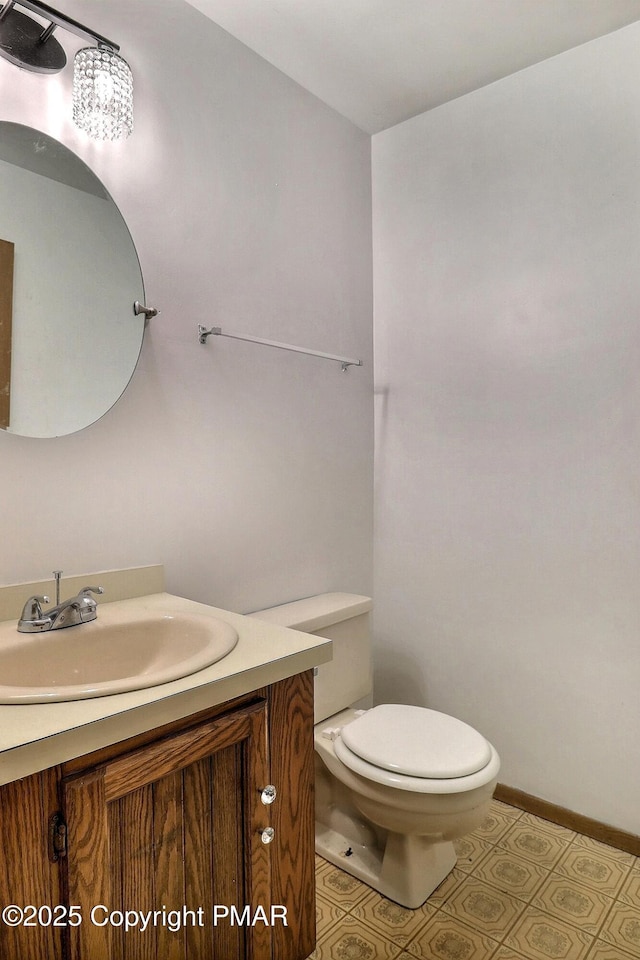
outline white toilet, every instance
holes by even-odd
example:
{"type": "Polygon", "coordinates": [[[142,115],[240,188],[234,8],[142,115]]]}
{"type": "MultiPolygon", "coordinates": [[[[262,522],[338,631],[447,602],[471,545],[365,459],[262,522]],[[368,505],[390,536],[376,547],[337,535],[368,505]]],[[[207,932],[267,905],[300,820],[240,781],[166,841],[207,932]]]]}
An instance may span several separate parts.
{"type": "Polygon", "coordinates": [[[316,850],[320,855],[401,905],[414,909],[423,903],[454,867],[456,859],[452,841],[477,828],[486,813],[496,785],[500,763],[496,750],[475,729],[452,717],[423,707],[393,704],[371,707],[371,641],[369,617],[371,598],[332,592],[254,613],[254,617],[333,640],[333,661],[316,669],[315,690],[316,808],[316,850]]]}

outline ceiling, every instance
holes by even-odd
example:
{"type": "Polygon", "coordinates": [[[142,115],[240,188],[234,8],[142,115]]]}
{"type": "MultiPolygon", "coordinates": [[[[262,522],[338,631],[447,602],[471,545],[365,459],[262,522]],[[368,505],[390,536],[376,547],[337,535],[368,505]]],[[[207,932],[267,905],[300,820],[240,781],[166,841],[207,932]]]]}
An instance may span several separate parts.
{"type": "Polygon", "coordinates": [[[517,71],[640,19],[640,0],[186,0],[213,21],[365,131],[372,134],[517,71]]]}

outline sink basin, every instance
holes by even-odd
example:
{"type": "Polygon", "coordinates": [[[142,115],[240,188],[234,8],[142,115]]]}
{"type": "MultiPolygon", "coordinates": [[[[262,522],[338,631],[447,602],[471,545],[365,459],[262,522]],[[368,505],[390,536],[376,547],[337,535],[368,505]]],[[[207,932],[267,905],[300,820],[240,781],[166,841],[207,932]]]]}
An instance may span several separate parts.
{"type": "Polygon", "coordinates": [[[99,608],[97,620],[77,626],[35,635],[18,634],[14,624],[4,624],[0,630],[0,704],[56,702],[99,697],[154,686],[192,674],[225,657],[236,645],[239,635],[228,623],[213,617],[189,613],[176,615],[157,613],[138,618],[121,619],[104,605],[99,608]]]}

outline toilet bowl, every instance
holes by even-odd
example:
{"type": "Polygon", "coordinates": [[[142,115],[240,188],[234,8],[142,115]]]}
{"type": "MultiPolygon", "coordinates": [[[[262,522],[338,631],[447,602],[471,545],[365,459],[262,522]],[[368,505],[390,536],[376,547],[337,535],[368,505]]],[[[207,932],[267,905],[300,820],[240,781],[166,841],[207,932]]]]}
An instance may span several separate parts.
{"type": "Polygon", "coordinates": [[[315,751],[327,773],[345,790],[336,790],[330,781],[322,785],[324,770],[315,765],[319,793],[325,800],[317,809],[317,852],[393,900],[413,909],[422,904],[455,866],[456,856],[452,841],[476,829],[486,813],[496,785],[500,763],[495,749],[470,727],[446,715],[425,708],[382,705],[365,712],[348,710],[315,727],[314,734],[315,751]],[[423,770],[429,767],[431,746],[435,747],[431,773],[444,772],[438,761],[447,753],[444,740],[429,741],[430,730],[449,729],[457,739],[457,752],[452,754],[444,776],[415,776],[415,764],[404,763],[402,751],[387,754],[373,734],[379,724],[386,725],[391,742],[409,723],[414,724],[414,740],[405,740],[406,753],[424,760],[423,770]],[[346,803],[351,807],[351,819],[343,817],[346,803]],[[359,754],[371,751],[378,764],[359,754]],[[361,820],[359,830],[352,830],[353,821],[361,820]],[[356,739],[356,751],[346,745],[356,739]],[[411,772],[402,772],[405,765],[411,772]]]}
{"type": "Polygon", "coordinates": [[[315,680],[316,709],[314,733],[316,784],[316,852],[400,905],[415,908],[421,905],[452,870],[457,860],[452,842],[477,828],[486,814],[497,782],[500,760],[494,748],[480,733],[464,722],[426,707],[397,704],[370,705],[370,598],[344,594],[325,594],[262,611],[252,615],[334,640],[334,661],[319,669],[315,680]]]}

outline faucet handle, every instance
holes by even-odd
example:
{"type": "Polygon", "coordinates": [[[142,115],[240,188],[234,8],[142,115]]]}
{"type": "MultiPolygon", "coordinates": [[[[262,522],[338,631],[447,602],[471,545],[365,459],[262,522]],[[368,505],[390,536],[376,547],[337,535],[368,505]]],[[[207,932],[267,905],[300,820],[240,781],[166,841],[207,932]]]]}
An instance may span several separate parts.
{"type": "Polygon", "coordinates": [[[45,596],[34,595],[27,600],[24,606],[17,628],[19,632],[33,633],[49,629],[51,622],[51,618],[43,614],[41,606],[42,603],[49,603],[49,598],[45,596]]]}
{"type": "Polygon", "coordinates": [[[97,618],[97,605],[96,601],[91,595],[92,593],[100,595],[104,593],[104,589],[100,586],[95,587],[87,586],[80,591],[77,596],[78,606],[79,611],[82,622],[87,622],[97,618]]]}
{"type": "Polygon", "coordinates": [[[24,606],[21,618],[23,620],[37,620],[42,618],[42,612],[41,603],[49,604],[49,596],[43,596],[35,595],[30,597],[29,597],[24,606]]]}

